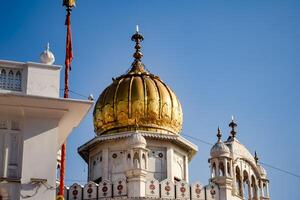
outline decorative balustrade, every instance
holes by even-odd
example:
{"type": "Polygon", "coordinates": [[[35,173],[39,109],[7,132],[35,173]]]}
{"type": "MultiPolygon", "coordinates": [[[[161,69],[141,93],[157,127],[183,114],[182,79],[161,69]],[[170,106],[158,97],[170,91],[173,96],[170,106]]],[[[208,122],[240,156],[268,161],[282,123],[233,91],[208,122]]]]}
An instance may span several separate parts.
{"type": "Polygon", "coordinates": [[[0,89],[4,90],[21,91],[22,91],[22,69],[18,68],[5,68],[0,66],[0,89]]]}
{"type": "MultiPolygon", "coordinates": [[[[146,192],[145,196],[139,198],[146,199],[160,199],[158,198],[167,199],[197,200],[218,200],[218,188],[214,185],[203,186],[198,182],[191,185],[184,181],[174,183],[171,180],[167,179],[160,182],[154,179],[146,182],[146,192]]],[[[125,179],[121,179],[112,183],[108,180],[104,180],[98,184],[93,182],[89,182],[83,186],[79,184],[75,183],[69,187],[65,187],[65,200],[91,200],[110,199],[114,198],[118,199],[122,198],[123,199],[129,198],[127,191],[135,188],[128,188],[127,184],[125,179]]]]}

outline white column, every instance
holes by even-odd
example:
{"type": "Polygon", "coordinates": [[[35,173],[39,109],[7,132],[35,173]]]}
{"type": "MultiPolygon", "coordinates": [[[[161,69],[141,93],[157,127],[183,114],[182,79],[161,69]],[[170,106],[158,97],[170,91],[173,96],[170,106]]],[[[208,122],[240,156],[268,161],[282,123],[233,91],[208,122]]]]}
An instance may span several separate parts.
{"type": "Polygon", "coordinates": [[[4,136],[5,134],[0,132],[0,177],[4,177],[4,143],[5,145],[4,136]]]}
{"type": "Polygon", "coordinates": [[[219,169],[219,160],[217,159],[215,160],[216,168],[216,177],[219,177],[220,176],[219,169]]]}
{"type": "Polygon", "coordinates": [[[134,165],[133,161],[134,153],[132,149],[130,151],[131,156],[130,169],[132,169],[134,165]]]}
{"type": "Polygon", "coordinates": [[[264,197],[265,196],[264,192],[263,185],[262,181],[260,181],[260,191],[261,197],[264,197]]]}
{"type": "Polygon", "coordinates": [[[224,176],[228,177],[226,176],[228,176],[228,172],[226,171],[228,171],[227,166],[227,161],[226,157],[223,161],[224,167],[224,176]]]}
{"type": "Polygon", "coordinates": [[[258,183],[256,180],[255,191],[255,195],[256,199],[254,200],[258,200],[259,198],[259,190],[258,183]]]}
{"type": "Polygon", "coordinates": [[[266,184],[267,195],[268,199],[270,197],[269,192],[269,183],[267,181],[266,184]]]}
{"type": "Polygon", "coordinates": [[[142,169],[142,151],[140,148],[138,152],[139,152],[139,168],[142,169]]]}
{"type": "Polygon", "coordinates": [[[251,200],[253,197],[251,185],[249,178],[248,181],[248,195],[250,196],[247,198],[251,200]]]}
{"type": "Polygon", "coordinates": [[[237,193],[237,189],[236,184],[237,180],[236,179],[236,172],[234,164],[232,162],[231,169],[231,176],[233,179],[233,192],[237,193]]]}
{"type": "Polygon", "coordinates": [[[146,161],[145,165],[146,167],[146,171],[148,168],[148,160],[149,162],[148,152],[146,151],[145,153],[146,157],[146,161]]]}
{"type": "Polygon", "coordinates": [[[8,177],[8,172],[9,156],[9,148],[10,140],[10,136],[7,132],[4,136],[4,152],[3,156],[4,154],[3,171],[3,175],[4,177],[8,177]]]}
{"type": "Polygon", "coordinates": [[[189,176],[188,169],[189,171],[188,166],[188,156],[184,156],[185,166],[184,165],[185,173],[185,181],[188,182],[189,182],[189,176]]]}
{"type": "Polygon", "coordinates": [[[213,171],[212,160],[210,160],[210,173],[212,179],[213,177],[213,171]]]}
{"type": "Polygon", "coordinates": [[[109,153],[107,148],[106,148],[102,150],[102,154],[103,166],[103,179],[109,180],[109,153]]]}
{"type": "Polygon", "coordinates": [[[173,181],[174,181],[173,167],[172,164],[173,166],[173,161],[174,153],[173,148],[169,146],[167,149],[167,178],[173,181]]]}
{"type": "Polygon", "coordinates": [[[230,176],[233,177],[234,177],[234,169],[235,171],[232,160],[229,161],[230,171],[230,176]]]}

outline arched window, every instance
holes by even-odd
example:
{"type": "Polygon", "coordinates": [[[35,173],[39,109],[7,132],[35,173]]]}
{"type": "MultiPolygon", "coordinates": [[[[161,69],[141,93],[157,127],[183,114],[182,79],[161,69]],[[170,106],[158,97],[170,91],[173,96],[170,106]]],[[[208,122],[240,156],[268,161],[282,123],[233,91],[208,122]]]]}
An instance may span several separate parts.
{"type": "Polygon", "coordinates": [[[257,186],[258,192],[258,197],[263,197],[261,185],[261,180],[258,180],[258,188],[257,186]]]}
{"type": "Polygon", "coordinates": [[[223,162],[220,162],[219,165],[219,176],[225,176],[225,170],[223,162]]]}
{"type": "Polygon", "coordinates": [[[10,70],[8,74],[7,89],[12,90],[14,86],[14,74],[12,70],[10,70]]]}
{"type": "Polygon", "coordinates": [[[22,76],[20,71],[17,71],[15,78],[14,85],[15,90],[20,91],[21,91],[22,76]]]}
{"type": "Polygon", "coordinates": [[[263,189],[262,194],[263,192],[262,196],[264,197],[267,197],[268,196],[267,191],[267,187],[266,183],[263,183],[263,189]]]}
{"type": "Polygon", "coordinates": [[[56,175],[57,180],[60,180],[60,164],[57,164],[56,175]]]}
{"type": "Polygon", "coordinates": [[[237,193],[239,196],[242,196],[242,187],[241,176],[239,167],[236,167],[236,180],[235,185],[237,193]]]}
{"type": "Polygon", "coordinates": [[[245,200],[250,199],[251,199],[250,194],[249,187],[250,189],[249,184],[249,177],[247,172],[245,170],[243,173],[243,197],[245,200]]]}
{"type": "Polygon", "coordinates": [[[213,179],[216,175],[216,165],[217,164],[213,163],[212,168],[211,176],[213,179]]]}
{"type": "Polygon", "coordinates": [[[2,68],[0,75],[0,88],[2,89],[6,89],[6,71],[3,69],[2,68]]]}
{"type": "Polygon", "coordinates": [[[231,169],[230,164],[231,163],[227,162],[227,172],[228,176],[231,176],[231,169]]]}
{"type": "Polygon", "coordinates": [[[144,153],[142,156],[141,168],[142,167],[144,169],[146,169],[146,157],[144,153]]]}
{"type": "Polygon", "coordinates": [[[140,168],[140,162],[138,153],[136,152],[134,155],[133,160],[134,168],[140,168]]]}
{"type": "Polygon", "coordinates": [[[254,199],[258,199],[257,192],[257,186],[256,181],[254,176],[252,174],[251,181],[251,187],[253,198],[254,199]]]}
{"type": "Polygon", "coordinates": [[[126,158],[127,164],[127,168],[130,169],[132,168],[133,164],[131,159],[131,155],[129,152],[127,155],[127,160],[126,158]]]}

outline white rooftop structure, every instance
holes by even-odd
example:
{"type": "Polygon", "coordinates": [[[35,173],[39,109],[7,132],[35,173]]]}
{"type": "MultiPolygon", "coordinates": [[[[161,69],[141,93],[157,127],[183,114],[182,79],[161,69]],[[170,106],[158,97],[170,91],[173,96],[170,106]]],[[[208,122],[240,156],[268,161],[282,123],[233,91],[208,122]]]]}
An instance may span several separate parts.
{"type": "Polygon", "coordinates": [[[60,74],[61,66],[53,65],[51,61],[46,63],[22,62],[0,60],[0,199],[7,199],[16,200],[20,199],[41,200],[52,200],[56,198],[56,176],[57,154],[61,146],[73,129],[78,126],[93,104],[92,101],[84,100],[64,99],[59,97],[60,85],[60,74]]]}

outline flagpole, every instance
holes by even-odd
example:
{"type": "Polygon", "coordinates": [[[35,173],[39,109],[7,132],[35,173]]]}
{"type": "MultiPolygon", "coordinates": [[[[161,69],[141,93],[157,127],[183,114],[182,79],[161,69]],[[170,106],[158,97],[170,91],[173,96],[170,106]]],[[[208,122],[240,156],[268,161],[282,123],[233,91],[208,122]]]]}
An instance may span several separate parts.
{"type": "MultiPolygon", "coordinates": [[[[66,45],[65,69],[64,92],[64,98],[69,98],[69,72],[71,69],[71,63],[73,58],[72,47],[71,23],[71,13],[72,9],[75,5],[75,0],[64,0],[63,2],[63,6],[65,6],[67,12],[65,24],[67,28],[66,45]]],[[[60,177],[59,194],[63,199],[64,195],[65,177],[66,149],[66,141],[62,144],[61,151],[61,156],[60,177]]]]}

